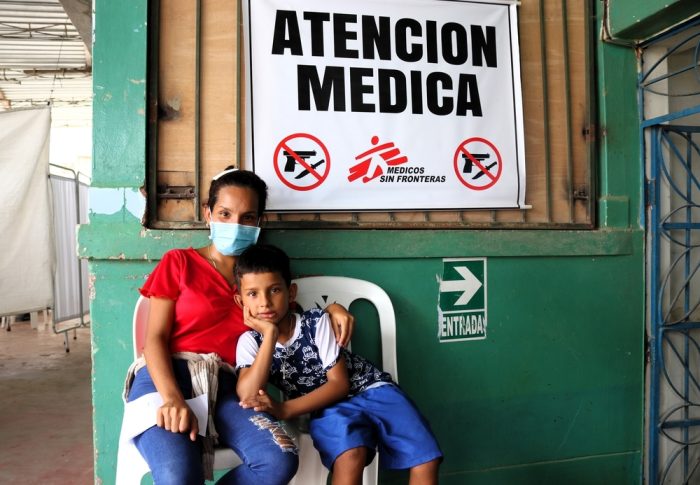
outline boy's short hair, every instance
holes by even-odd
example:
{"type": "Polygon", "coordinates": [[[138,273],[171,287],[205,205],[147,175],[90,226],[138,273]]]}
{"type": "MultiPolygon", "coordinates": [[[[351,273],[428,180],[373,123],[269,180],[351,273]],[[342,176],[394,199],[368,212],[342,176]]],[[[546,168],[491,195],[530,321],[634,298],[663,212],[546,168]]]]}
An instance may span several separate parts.
{"type": "Polygon", "coordinates": [[[243,275],[253,273],[259,273],[274,272],[280,274],[289,288],[292,279],[291,275],[290,262],[289,258],[285,252],[276,246],[265,244],[256,244],[246,249],[237,259],[235,265],[234,274],[237,286],[240,286],[240,281],[243,275]]]}

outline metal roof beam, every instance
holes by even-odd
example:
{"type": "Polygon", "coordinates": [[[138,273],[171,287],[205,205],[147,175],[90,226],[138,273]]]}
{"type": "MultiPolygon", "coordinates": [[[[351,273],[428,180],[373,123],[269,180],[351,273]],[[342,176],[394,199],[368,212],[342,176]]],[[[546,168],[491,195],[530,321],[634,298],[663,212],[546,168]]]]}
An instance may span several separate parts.
{"type": "Polygon", "coordinates": [[[78,31],[90,55],[92,51],[92,0],[59,0],[69,18],[78,31]]]}

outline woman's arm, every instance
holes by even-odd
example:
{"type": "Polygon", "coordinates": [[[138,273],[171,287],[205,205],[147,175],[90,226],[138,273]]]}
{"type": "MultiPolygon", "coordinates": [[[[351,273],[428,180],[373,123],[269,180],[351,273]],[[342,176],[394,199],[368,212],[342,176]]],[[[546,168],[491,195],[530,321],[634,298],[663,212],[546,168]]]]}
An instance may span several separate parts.
{"type": "Polygon", "coordinates": [[[346,397],[349,391],[350,386],[344,359],[342,356],[336,364],[326,373],[328,381],[310,393],[300,397],[282,402],[278,402],[270,398],[264,390],[260,389],[257,396],[240,402],[243,408],[253,407],[256,412],[266,412],[279,419],[286,420],[324,408],[346,397]]]}
{"type": "Polygon", "coordinates": [[[259,390],[264,388],[268,381],[270,371],[276,342],[278,338],[279,332],[278,327],[270,322],[257,319],[251,316],[250,311],[248,307],[243,307],[244,323],[249,327],[259,332],[263,337],[263,341],[250,368],[240,368],[236,388],[237,394],[242,401],[257,395],[259,390]]]}
{"type": "Polygon", "coordinates": [[[144,350],[144,355],[148,369],[156,388],[163,400],[163,405],[158,409],[156,420],[158,426],[170,431],[183,433],[188,432],[191,440],[195,442],[198,431],[198,423],[194,414],[187,405],[175,378],[169,346],[169,341],[174,319],[175,301],[163,298],[151,297],[144,350]]]}
{"type": "Polygon", "coordinates": [[[326,307],[324,311],[329,314],[331,320],[331,324],[337,343],[342,347],[346,347],[348,343],[349,343],[353,333],[355,320],[353,315],[348,312],[343,306],[336,303],[332,303],[326,307]]]}

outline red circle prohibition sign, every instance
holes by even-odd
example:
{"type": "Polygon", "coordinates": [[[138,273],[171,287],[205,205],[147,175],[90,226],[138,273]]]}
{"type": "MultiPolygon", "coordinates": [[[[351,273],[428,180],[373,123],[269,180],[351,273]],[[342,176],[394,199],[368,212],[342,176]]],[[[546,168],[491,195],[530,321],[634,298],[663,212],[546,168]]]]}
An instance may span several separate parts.
{"type": "Polygon", "coordinates": [[[279,178],[285,185],[294,190],[301,191],[311,190],[319,186],[327,177],[330,172],[330,156],[328,151],[324,144],[315,136],[305,133],[295,133],[284,138],[276,147],[273,157],[273,165],[279,178]],[[288,145],[288,142],[300,139],[306,139],[310,140],[318,146],[322,151],[325,157],[324,162],[325,173],[321,173],[314,164],[310,163],[303,157],[298,154],[299,148],[294,149],[288,145]],[[296,184],[286,178],[291,176],[288,173],[286,177],[280,169],[279,162],[282,151],[286,152],[290,156],[303,168],[302,173],[307,172],[305,176],[311,176],[317,180],[309,185],[296,184]]]}
{"type": "Polygon", "coordinates": [[[457,176],[461,183],[467,187],[474,190],[484,190],[493,186],[499,179],[502,172],[503,163],[500,153],[492,142],[480,137],[473,137],[463,141],[458,147],[454,155],[454,169],[457,176]],[[484,160],[480,160],[471,153],[467,148],[467,144],[479,142],[485,145],[492,150],[496,158],[497,169],[495,174],[491,173],[489,164],[484,160]],[[460,169],[460,155],[465,155],[477,170],[476,174],[472,179],[485,177],[486,182],[483,186],[469,181],[464,178],[460,169]]]}

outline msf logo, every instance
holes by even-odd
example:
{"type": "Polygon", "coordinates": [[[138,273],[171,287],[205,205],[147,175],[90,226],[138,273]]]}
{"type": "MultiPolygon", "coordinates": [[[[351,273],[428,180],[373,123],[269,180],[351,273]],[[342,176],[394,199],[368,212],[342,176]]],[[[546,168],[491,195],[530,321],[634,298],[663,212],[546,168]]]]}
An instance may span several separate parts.
{"type": "Polygon", "coordinates": [[[350,168],[348,179],[351,182],[361,178],[363,183],[367,183],[372,180],[380,176],[384,173],[384,167],[391,167],[403,164],[408,162],[408,158],[402,155],[393,142],[379,144],[379,138],[375,135],[371,140],[372,148],[356,156],[355,159],[359,162],[350,168]]]}

